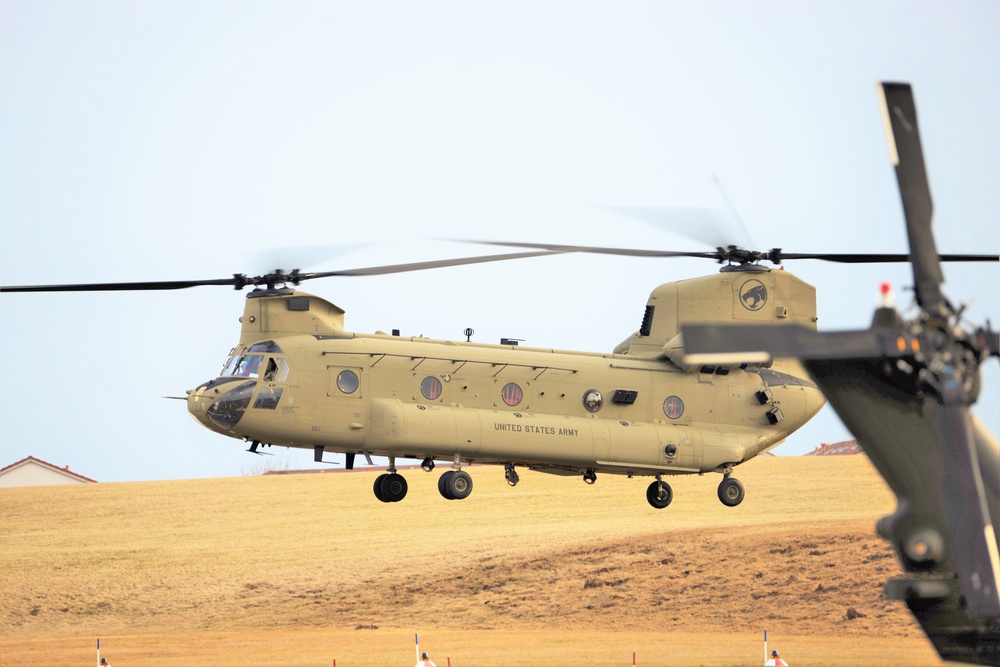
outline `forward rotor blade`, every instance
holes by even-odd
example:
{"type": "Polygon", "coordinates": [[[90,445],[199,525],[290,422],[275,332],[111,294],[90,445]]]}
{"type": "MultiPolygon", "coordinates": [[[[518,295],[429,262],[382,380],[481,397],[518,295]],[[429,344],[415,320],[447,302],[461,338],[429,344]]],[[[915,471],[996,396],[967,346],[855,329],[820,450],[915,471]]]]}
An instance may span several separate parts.
{"type": "Polygon", "coordinates": [[[518,259],[558,254],[560,251],[545,250],[543,251],[482,256],[382,266],[324,272],[298,274],[300,280],[339,276],[365,276],[382,275],[456,266],[518,259]]]}
{"type": "Polygon", "coordinates": [[[182,289],[199,286],[222,285],[238,288],[248,284],[241,281],[239,277],[235,276],[225,279],[180,281],[164,281],[74,284],[20,286],[0,286],[0,292],[73,292],[96,291],[153,291],[182,289]]]}
{"type": "Polygon", "coordinates": [[[334,271],[310,273],[300,273],[296,271],[288,274],[279,271],[273,274],[251,278],[239,273],[230,278],[209,280],[72,284],[21,286],[1,286],[0,292],[74,292],[97,291],[144,291],[173,290],[201,286],[223,285],[240,289],[245,286],[274,285],[290,282],[296,284],[304,280],[338,276],[373,276],[463,265],[510,260],[555,254],[559,251],[547,251],[542,251],[471,257],[334,271]]]}
{"type": "Polygon", "coordinates": [[[894,164],[904,210],[913,268],[917,303],[934,314],[944,314],[946,306],[941,290],[943,279],[931,227],[933,206],[922,151],[912,90],[908,84],[892,83],[881,83],[879,87],[880,101],[889,144],[891,160],[894,164]]]}

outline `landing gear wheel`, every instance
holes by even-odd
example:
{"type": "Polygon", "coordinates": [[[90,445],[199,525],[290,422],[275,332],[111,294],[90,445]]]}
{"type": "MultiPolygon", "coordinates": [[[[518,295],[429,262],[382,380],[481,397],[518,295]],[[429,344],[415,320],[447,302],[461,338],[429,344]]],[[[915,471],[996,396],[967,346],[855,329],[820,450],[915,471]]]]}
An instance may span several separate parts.
{"type": "Polygon", "coordinates": [[[447,486],[447,480],[456,471],[450,470],[444,473],[439,477],[438,486],[439,492],[445,499],[454,500],[454,497],[450,495],[447,486]]]}
{"type": "Polygon", "coordinates": [[[588,469],[583,476],[583,481],[589,485],[595,484],[597,477],[596,479],[596,474],[594,470],[588,469]]]}
{"type": "Polygon", "coordinates": [[[382,474],[377,476],[374,482],[373,490],[376,497],[379,501],[384,502],[390,502],[383,494],[381,489],[383,480],[390,475],[387,474],[382,474]]]}
{"type": "Polygon", "coordinates": [[[408,484],[403,476],[397,473],[383,475],[380,486],[381,497],[379,498],[385,502],[399,502],[406,496],[408,488],[408,484]]]}
{"type": "Polygon", "coordinates": [[[745,492],[743,485],[736,478],[724,478],[718,488],[718,497],[723,504],[730,507],[734,507],[740,504],[744,500],[745,492]]]}
{"type": "Polygon", "coordinates": [[[659,481],[654,481],[648,487],[646,493],[647,500],[651,506],[657,509],[662,509],[668,506],[672,500],[672,490],[669,484],[659,481]]]}
{"type": "Polygon", "coordinates": [[[451,500],[460,500],[466,498],[471,494],[473,483],[470,475],[462,470],[452,470],[443,474],[439,480],[439,490],[442,496],[451,500]]]}

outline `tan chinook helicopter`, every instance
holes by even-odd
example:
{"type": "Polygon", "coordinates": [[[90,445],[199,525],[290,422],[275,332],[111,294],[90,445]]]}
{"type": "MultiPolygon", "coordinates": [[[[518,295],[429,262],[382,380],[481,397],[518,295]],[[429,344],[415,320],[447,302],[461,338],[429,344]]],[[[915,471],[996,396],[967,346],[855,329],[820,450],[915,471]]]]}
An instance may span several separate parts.
{"type": "MultiPolygon", "coordinates": [[[[599,473],[653,477],[645,494],[651,506],[664,509],[673,498],[664,476],[721,472],[718,497],[728,507],[743,501],[744,486],[731,475],[736,466],[779,444],[820,410],[826,400],[797,361],[779,359],[766,366],[750,363],[693,366],[685,363],[681,326],[698,323],[793,324],[816,329],[816,290],[789,272],[760,265],[760,260],[819,259],[842,262],[907,261],[908,255],[855,255],[756,253],[731,246],[706,253],[503,243],[538,248],[527,252],[318,273],[284,272],[213,280],[0,287],[2,292],[168,290],[205,285],[255,286],[247,296],[240,338],[218,376],[187,393],[188,411],[207,428],[248,443],[250,453],[271,445],[311,449],[319,463],[326,452],[346,454],[346,468],[353,468],[357,455],[388,457],[388,472],[375,479],[374,495],[384,503],[403,500],[409,485],[396,468],[396,459],[418,459],[429,473],[440,460],[452,466],[439,477],[438,490],[447,499],[465,499],[472,491],[472,477],[462,467],[472,463],[504,465],[507,483],[518,484],[518,468],[578,477],[593,485],[599,473]],[[521,346],[505,339],[497,345],[351,332],[345,328],[345,311],[327,300],[295,289],[303,280],[346,275],[376,275],[580,251],[658,257],[704,257],[726,264],[716,275],[662,284],[649,295],[639,329],[610,353],[574,352],[521,346]]],[[[978,255],[954,255],[942,260],[996,260],[978,255]]]]}
{"type": "Polygon", "coordinates": [[[289,289],[257,289],[247,297],[240,341],[218,377],[189,393],[188,409],[207,428],[251,442],[252,452],[262,443],[313,448],[318,462],[326,450],[344,452],[351,468],[356,454],[389,456],[389,472],[375,480],[375,496],[388,503],[402,500],[408,483],[395,469],[395,458],[421,459],[428,472],[438,459],[452,462],[452,468],[439,477],[439,490],[446,499],[463,499],[472,492],[472,479],[462,466],[467,463],[503,464],[509,484],[518,483],[516,467],[581,477],[592,484],[598,473],[656,476],[646,495],[653,507],[667,507],[673,495],[662,475],[719,471],[724,477],[717,494],[730,507],[743,501],[744,487],[731,475],[733,467],[778,444],[822,408],[824,398],[794,362],[769,368],[716,366],[688,367],[681,360],[680,325],[689,321],[815,322],[815,290],[788,272],[762,270],[734,270],[707,277],[662,285],[650,296],[640,330],[609,355],[522,347],[512,340],[493,345],[351,332],[345,329],[344,310],[321,298],[289,289]]]}

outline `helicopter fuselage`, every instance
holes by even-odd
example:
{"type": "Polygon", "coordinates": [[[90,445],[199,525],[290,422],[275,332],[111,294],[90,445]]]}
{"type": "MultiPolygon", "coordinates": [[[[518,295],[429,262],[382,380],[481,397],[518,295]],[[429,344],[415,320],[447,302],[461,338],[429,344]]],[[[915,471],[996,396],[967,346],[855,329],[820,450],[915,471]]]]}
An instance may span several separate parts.
{"type": "Polygon", "coordinates": [[[286,446],[349,454],[452,462],[456,467],[469,463],[490,463],[593,478],[596,472],[652,476],[720,471],[728,474],[735,466],[780,443],[821,408],[825,399],[803,373],[746,365],[682,368],[664,355],[606,354],[347,332],[342,327],[343,311],[319,297],[284,290],[249,298],[243,320],[243,336],[220,375],[189,393],[188,410],[200,423],[217,432],[258,445],[286,446]]]}
{"type": "Polygon", "coordinates": [[[410,458],[455,459],[465,462],[513,462],[527,466],[556,465],[574,469],[639,474],[700,472],[743,461],[777,444],[821,408],[823,400],[811,382],[769,369],[705,368],[706,372],[686,373],[666,360],[639,360],[632,357],[346,333],[334,336],[293,336],[269,342],[237,352],[237,356],[260,356],[256,369],[244,376],[223,376],[198,388],[189,397],[189,411],[210,429],[244,440],[277,445],[410,458]],[[265,376],[267,366],[276,367],[288,367],[286,377],[265,376]],[[762,403],[756,394],[769,387],[774,401],[762,403]],[[767,416],[779,404],[782,420],[767,416]]]}

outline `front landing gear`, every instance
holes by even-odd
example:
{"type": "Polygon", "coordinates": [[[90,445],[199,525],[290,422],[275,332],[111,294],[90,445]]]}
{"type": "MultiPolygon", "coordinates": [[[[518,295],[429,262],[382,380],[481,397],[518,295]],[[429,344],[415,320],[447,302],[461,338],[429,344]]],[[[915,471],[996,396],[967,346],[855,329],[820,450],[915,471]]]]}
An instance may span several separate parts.
{"type": "Polygon", "coordinates": [[[406,495],[408,490],[408,485],[404,477],[397,473],[394,456],[390,456],[388,469],[387,473],[381,474],[375,480],[373,487],[374,494],[379,501],[386,503],[392,503],[401,501],[406,495]]]}
{"type": "Polygon", "coordinates": [[[662,509],[668,506],[672,500],[672,490],[669,484],[661,480],[658,476],[656,481],[652,482],[647,489],[646,494],[647,499],[651,506],[657,509],[662,509]]]}
{"type": "Polygon", "coordinates": [[[395,472],[379,475],[374,482],[374,493],[377,499],[383,502],[388,503],[399,502],[406,496],[408,489],[408,485],[404,477],[395,472]]]}

